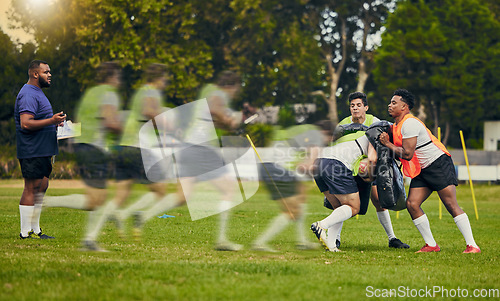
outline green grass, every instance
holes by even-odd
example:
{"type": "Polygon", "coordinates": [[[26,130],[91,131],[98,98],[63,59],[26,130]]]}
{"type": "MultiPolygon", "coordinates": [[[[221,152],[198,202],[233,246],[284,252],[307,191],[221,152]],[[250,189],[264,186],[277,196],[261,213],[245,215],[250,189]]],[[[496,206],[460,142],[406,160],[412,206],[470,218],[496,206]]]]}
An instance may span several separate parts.
{"type": "MultiPolygon", "coordinates": [[[[436,194],[423,204],[436,240],[443,250],[438,254],[414,254],[424,243],[406,211],[401,212],[398,219],[393,211],[391,215],[396,235],[412,247],[408,250],[392,250],[387,247],[387,238],[371,205],[367,215],[344,222],[341,253],[328,253],[321,250],[301,251],[295,249],[295,229],[291,225],[271,243],[280,253],[261,253],[248,250],[248,246],[267,226],[270,220],[279,212],[278,204],[269,200],[266,191],[262,189],[253,197],[233,210],[228,236],[234,241],[246,245],[246,250],[238,252],[221,252],[212,250],[217,228],[217,216],[191,221],[187,207],[176,208],[168,213],[177,217],[165,219],[155,218],[146,224],[142,242],[119,238],[112,223],[107,223],[99,240],[110,253],[79,252],[80,242],[85,229],[87,212],[61,208],[47,208],[42,214],[41,225],[47,234],[57,236],[56,240],[45,241],[18,240],[19,226],[18,202],[23,188],[10,188],[3,184],[19,183],[19,181],[1,181],[0,187],[0,300],[352,300],[367,299],[367,285],[377,289],[423,289],[438,286],[450,290],[467,289],[471,295],[474,289],[500,289],[499,248],[500,186],[474,186],[479,212],[479,220],[475,219],[474,209],[468,185],[458,186],[459,205],[468,213],[475,237],[482,250],[482,254],[462,254],[466,243],[447,211],[439,220],[436,194]]],[[[308,194],[309,211],[304,227],[326,216],[330,211],[322,207],[322,197],[311,183],[308,194]]],[[[49,196],[84,192],[80,189],[61,189],[49,188],[49,196]]],[[[316,238],[308,232],[311,242],[316,238]]],[[[426,298],[396,298],[421,300],[426,298]]]]}

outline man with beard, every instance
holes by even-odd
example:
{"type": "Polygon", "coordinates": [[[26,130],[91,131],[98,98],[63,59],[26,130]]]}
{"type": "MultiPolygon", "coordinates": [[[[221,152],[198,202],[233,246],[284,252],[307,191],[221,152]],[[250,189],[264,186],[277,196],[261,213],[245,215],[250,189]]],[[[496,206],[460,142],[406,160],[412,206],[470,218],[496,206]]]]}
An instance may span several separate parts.
{"type": "Polygon", "coordinates": [[[57,132],[56,127],[65,120],[66,116],[63,112],[54,114],[51,104],[41,89],[51,86],[51,71],[48,63],[40,60],[33,60],[29,65],[28,74],[30,79],[21,89],[16,99],[14,115],[16,127],[17,157],[19,160],[24,181],[24,189],[19,204],[21,230],[20,239],[33,238],[40,239],[48,239],[55,238],[42,233],[39,223],[42,207],[43,196],[48,188],[49,178],[52,168],[51,157],[58,154],[57,132]]]}
{"type": "Polygon", "coordinates": [[[425,252],[439,252],[440,248],[435,241],[431,231],[429,221],[421,206],[424,201],[430,196],[433,191],[437,191],[438,195],[455,222],[466,242],[466,250],[462,253],[480,253],[481,251],[474,239],[467,214],[461,209],[457,202],[456,189],[458,182],[452,158],[445,146],[433,135],[423,122],[411,114],[410,110],[414,107],[415,99],[414,95],[405,89],[396,89],[388,106],[388,111],[395,121],[392,127],[392,141],[387,133],[380,134],[379,139],[382,144],[388,147],[395,155],[401,159],[404,174],[412,179],[410,184],[409,193],[406,205],[414,224],[422,236],[426,244],[416,253],[425,252]]]}

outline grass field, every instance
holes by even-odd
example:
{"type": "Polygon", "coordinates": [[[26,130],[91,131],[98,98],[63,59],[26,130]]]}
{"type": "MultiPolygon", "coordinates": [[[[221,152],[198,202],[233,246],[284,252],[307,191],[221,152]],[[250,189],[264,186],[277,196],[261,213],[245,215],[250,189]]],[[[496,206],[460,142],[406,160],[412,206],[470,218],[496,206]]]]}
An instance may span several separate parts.
{"type": "MultiPolygon", "coordinates": [[[[480,219],[476,221],[469,186],[464,184],[458,187],[459,204],[468,213],[476,240],[482,250],[482,254],[462,254],[465,243],[451,216],[445,211],[439,220],[437,197],[434,193],[424,205],[436,240],[443,250],[439,253],[414,254],[424,243],[406,211],[401,212],[398,220],[395,212],[390,212],[396,236],[411,246],[410,250],[395,250],[387,248],[387,238],[371,205],[366,216],[351,219],[344,224],[342,240],[342,253],[327,253],[322,250],[302,251],[295,249],[295,229],[291,225],[273,241],[272,246],[281,251],[277,253],[262,253],[248,250],[249,244],[265,229],[269,222],[278,212],[278,204],[269,200],[267,192],[262,189],[252,198],[234,209],[230,224],[229,238],[248,247],[241,252],[222,252],[212,250],[217,228],[217,216],[191,221],[187,207],[181,207],[168,212],[173,218],[163,219],[155,218],[146,224],[142,242],[136,242],[132,239],[120,239],[112,223],[107,223],[100,238],[101,244],[109,253],[79,252],[81,238],[85,229],[87,212],[61,208],[47,208],[42,214],[41,226],[47,234],[56,236],[56,240],[19,240],[19,202],[22,189],[22,181],[0,181],[0,300],[358,300],[380,295],[383,299],[414,300],[435,299],[456,300],[465,295],[481,294],[485,296],[495,294],[497,301],[500,287],[500,242],[499,238],[500,200],[500,186],[475,186],[480,219]],[[398,294],[390,299],[386,295],[390,289],[398,294]],[[435,298],[429,297],[435,289],[435,298]]],[[[311,182],[308,194],[309,208],[305,227],[327,215],[330,211],[322,206],[322,197],[311,182]]],[[[70,183],[53,181],[48,192],[49,196],[84,192],[81,188],[70,183]]],[[[315,240],[313,233],[309,233],[311,242],[315,240]]]]}

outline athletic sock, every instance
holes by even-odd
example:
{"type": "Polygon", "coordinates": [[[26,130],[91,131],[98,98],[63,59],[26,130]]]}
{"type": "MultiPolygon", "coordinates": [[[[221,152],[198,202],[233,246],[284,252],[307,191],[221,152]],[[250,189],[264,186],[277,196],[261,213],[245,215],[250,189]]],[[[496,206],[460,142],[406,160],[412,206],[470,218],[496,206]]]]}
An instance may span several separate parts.
{"type": "Polygon", "coordinates": [[[144,222],[148,220],[153,217],[163,213],[173,208],[175,208],[178,204],[178,198],[176,194],[175,193],[171,193],[171,194],[166,195],[150,208],[142,213],[142,221],[144,222]]]}
{"type": "Polygon", "coordinates": [[[334,249],[332,248],[336,247],[336,240],[339,239],[340,241],[340,233],[343,225],[343,221],[339,223],[335,224],[328,228],[327,235],[327,241],[326,243],[329,249],[334,249]]]}
{"type": "Polygon", "coordinates": [[[307,203],[303,203],[299,205],[300,207],[300,214],[297,216],[295,216],[295,224],[297,236],[297,242],[302,243],[307,243],[306,232],[305,230],[307,229],[304,225],[305,221],[305,217],[307,209],[307,203]]]}
{"type": "Polygon", "coordinates": [[[102,211],[104,206],[100,206],[93,210],[89,211],[88,212],[88,216],[87,223],[86,227],[85,240],[95,240],[95,237],[90,237],[90,235],[89,235],[94,228],[98,217],[101,213],[100,211],[102,211]]]}
{"type": "Polygon", "coordinates": [[[20,232],[23,237],[27,237],[29,232],[32,230],[31,227],[31,223],[33,216],[34,206],[19,205],[20,217],[20,222],[21,232],[20,232]]]}
{"type": "Polygon", "coordinates": [[[436,241],[434,239],[431,231],[429,222],[427,217],[426,214],[423,215],[413,220],[413,222],[416,227],[419,231],[427,245],[433,247],[437,245],[436,241]]]}
{"type": "Polygon", "coordinates": [[[334,210],[329,216],[319,222],[321,227],[325,229],[329,228],[335,224],[342,222],[352,217],[352,210],[350,206],[346,205],[342,205],[334,210]]]}
{"type": "Polygon", "coordinates": [[[43,202],[43,206],[50,207],[60,207],[76,209],[81,209],[85,210],[89,209],[88,206],[88,199],[86,195],[80,194],[70,194],[72,195],[59,196],[55,196],[45,197],[43,202]]]}
{"type": "Polygon", "coordinates": [[[131,214],[137,211],[139,211],[145,208],[152,206],[156,199],[156,194],[152,192],[148,192],[140,197],[139,199],[128,207],[120,211],[119,214],[120,218],[123,220],[127,219],[131,214]]]}
{"type": "Polygon", "coordinates": [[[219,215],[219,229],[218,242],[226,242],[227,240],[226,234],[227,224],[229,217],[229,210],[232,206],[232,202],[230,201],[225,201],[225,200],[220,202],[219,207],[219,211],[222,211],[219,215]]]}
{"type": "Polygon", "coordinates": [[[380,223],[383,227],[387,235],[389,240],[396,238],[395,234],[394,234],[390,216],[388,209],[383,211],[377,212],[377,216],[380,223]]]}
{"type": "Polygon", "coordinates": [[[337,236],[337,240],[341,241],[341,235],[343,224],[343,222],[342,222],[339,229],[338,230],[337,236]]]}
{"type": "Polygon", "coordinates": [[[96,210],[96,215],[92,219],[93,225],[89,225],[88,232],[86,236],[88,241],[89,240],[95,241],[102,227],[109,217],[114,212],[117,206],[113,199],[96,210]]]}
{"type": "Polygon", "coordinates": [[[470,246],[478,247],[473,237],[473,236],[470,224],[468,217],[466,213],[464,213],[453,218],[457,226],[464,237],[465,240],[467,245],[472,245],[470,246]]]}
{"type": "Polygon", "coordinates": [[[264,245],[276,235],[282,231],[289,223],[290,222],[290,218],[288,214],[282,213],[281,213],[273,219],[268,228],[258,237],[254,243],[256,245],[264,245]]]}

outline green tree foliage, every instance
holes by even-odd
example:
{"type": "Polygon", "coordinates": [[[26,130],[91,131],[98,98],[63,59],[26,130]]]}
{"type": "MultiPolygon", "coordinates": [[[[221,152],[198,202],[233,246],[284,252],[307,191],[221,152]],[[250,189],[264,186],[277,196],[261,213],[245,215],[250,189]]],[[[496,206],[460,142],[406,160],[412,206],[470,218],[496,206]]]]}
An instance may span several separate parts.
{"type": "Polygon", "coordinates": [[[76,29],[76,34],[79,47],[79,57],[71,63],[74,71],[83,69],[88,74],[103,61],[112,60],[118,60],[122,66],[129,66],[132,71],[143,70],[150,62],[159,62],[168,65],[171,76],[170,81],[171,85],[167,90],[167,97],[176,104],[194,100],[198,89],[203,82],[212,75],[213,69],[210,63],[211,57],[210,49],[199,36],[195,28],[196,22],[196,11],[191,2],[181,1],[164,1],[149,0],[145,1],[95,0],[91,1],[83,0],[77,0],[85,13],[83,19],[76,29]]]}
{"type": "Polygon", "coordinates": [[[383,22],[394,3],[394,0],[372,1],[348,0],[350,1],[330,1],[323,5],[318,13],[318,31],[316,35],[326,64],[321,72],[325,75],[325,87],[329,88],[327,92],[320,90],[313,93],[317,95],[321,95],[329,106],[329,116],[333,123],[337,123],[339,112],[343,116],[349,112],[346,106],[338,102],[337,97],[346,100],[349,93],[356,91],[364,91],[366,83],[373,68],[373,51],[377,45],[377,38],[380,32],[383,22]]]}
{"type": "Polygon", "coordinates": [[[0,30],[0,59],[0,77],[2,84],[0,87],[0,145],[11,145],[15,144],[15,125],[13,117],[14,115],[14,107],[16,96],[28,78],[27,71],[30,59],[33,55],[35,48],[33,44],[27,44],[18,49],[16,44],[11,41],[10,37],[0,30]]]}
{"type": "Polygon", "coordinates": [[[234,66],[243,76],[245,85],[241,97],[241,101],[246,101],[255,106],[261,106],[266,104],[281,105],[288,103],[302,103],[311,98],[309,94],[312,86],[316,86],[321,82],[317,72],[321,65],[319,47],[313,38],[314,32],[310,17],[310,5],[308,1],[262,1],[234,0],[229,3],[232,10],[233,22],[232,30],[228,31],[229,39],[225,45],[225,57],[230,66],[234,66]]]}
{"type": "MultiPolygon", "coordinates": [[[[499,23],[486,5],[477,0],[441,1],[419,1],[400,1],[394,14],[389,17],[386,31],[383,36],[383,42],[377,53],[375,74],[379,92],[386,100],[398,86],[406,88],[417,96],[420,106],[424,106],[433,120],[427,123],[435,128],[445,126],[445,133],[454,132],[449,137],[451,145],[460,147],[457,131],[462,128],[466,136],[472,139],[479,139],[482,135],[482,122],[487,118],[498,118],[499,69],[499,46],[500,28],[499,23]]],[[[445,135],[445,142],[449,136],[445,135]]]]}

